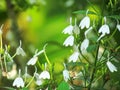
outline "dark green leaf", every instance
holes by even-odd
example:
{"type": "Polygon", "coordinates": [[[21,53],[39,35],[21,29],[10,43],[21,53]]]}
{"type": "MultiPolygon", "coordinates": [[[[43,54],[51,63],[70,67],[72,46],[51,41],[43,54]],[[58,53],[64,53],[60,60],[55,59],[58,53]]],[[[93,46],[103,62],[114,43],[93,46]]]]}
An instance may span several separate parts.
{"type": "Polygon", "coordinates": [[[107,17],[120,20],[120,15],[112,15],[110,16],[105,16],[107,17]]]}
{"type": "Polygon", "coordinates": [[[96,45],[89,45],[87,49],[88,52],[91,52],[95,50],[96,49],[96,45]]]}

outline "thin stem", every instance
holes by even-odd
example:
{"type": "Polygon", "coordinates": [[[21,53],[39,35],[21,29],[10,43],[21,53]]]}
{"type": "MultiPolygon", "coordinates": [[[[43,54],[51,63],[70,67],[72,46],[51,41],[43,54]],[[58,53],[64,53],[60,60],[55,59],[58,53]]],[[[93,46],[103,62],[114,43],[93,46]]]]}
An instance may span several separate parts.
{"type": "Polygon", "coordinates": [[[95,77],[97,63],[99,50],[99,41],[98,43],[96,53],[95,61],[93,70],[90,82],[88,89],[89,90],[91,90],[93,79],[94,81],[94,75],[95,77]]]}
{"type": "Polygon", "coordinates": [[[0,60],[2,72],[4,70],[2,62],[1,54],[2,52],[2,45],[3,45],[2,41],[2,37],[1,35],[0,40],[1,41],[0,44],[1,44],[0,51],[0,60]]]}

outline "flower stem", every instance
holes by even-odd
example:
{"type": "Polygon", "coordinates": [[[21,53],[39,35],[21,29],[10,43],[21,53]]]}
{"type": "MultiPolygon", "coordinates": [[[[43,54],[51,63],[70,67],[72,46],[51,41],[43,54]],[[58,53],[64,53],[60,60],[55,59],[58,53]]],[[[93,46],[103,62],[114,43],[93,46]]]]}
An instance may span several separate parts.
{"type": "Polygon", "coordinates": [[[96,71],[97,62],[98,58],[99,46],[99,41],[98,43],[96,53],[95,61],[93,70],[92,75],[90,81],[90,83],[88,87],[88,90],[91,90],[93,79],[94,81],[94,78],[96,71]]]}

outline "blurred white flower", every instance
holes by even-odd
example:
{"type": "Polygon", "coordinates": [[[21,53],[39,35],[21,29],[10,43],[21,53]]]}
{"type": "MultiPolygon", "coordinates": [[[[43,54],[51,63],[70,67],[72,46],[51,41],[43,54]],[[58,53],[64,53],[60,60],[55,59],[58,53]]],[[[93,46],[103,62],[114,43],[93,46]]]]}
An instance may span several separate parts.
{"type": "Polygon", "coordinates": [[[3,23],[0,28],[0,36],[1,38],[3,31],[2,33],[3,23]]]}
{"type": "Polygon", "coordinates": [[[40,51],[33,56],[27,63],[27,65],[35,65],[38,59],[38,55],[42,54],[44,51],[45,50],[42,50],[40,51]]]}
{"type": "Polygon", "coordinates": [[[66,68],[64,71],[63,69],[63,75],[64,79],[66,82],[70,79],[69,72],[66,68]]]}
{"type": "Polygon", "coordinates": [[[73,46],[74,42],[74,36],[71,35],[68,37],[67,38],[64,42],[63,45],[68,46],[73,46]]]}
{"type": "Polygon", "coordinates": [[[90,19],[87,15],[86,17],[84,17],[81,21],[79,25],[80,28],[81,26],[81,30],[82,29],[86,28],[84,27],[89,28],[90,24],[90,19]]]}
{"type": "Polygon", "coordinates": [[[71,35],[73,31],[72,20],[71,16],[70,18],[70,25],[66,27],[63,31],[64,34],[67,34],[71,35]]]}
{"type": "Polygon", "coordinates": [[[76,62],[77,61],[79,56],[79,52],[74,52],[69,58],[69,62],[74,61],[72,62],[76,62]]]}
{"type": "Polygon", "coordinates": [[[7,78],[10,79],[14,79],[15,78],[17,74],[16,65],[14,64],[13,63],[12,70],[7,73],[7,78]]]}
{"type": "Polygon", "coordinates": [[[19,88],[20,87],[24,87],[24,82],[22,78],[20,76],[21,70],[19,70],[19,76],[14,80],[13,85],[14,86],[15,86],[19,88]]]}
{"type": "Polygon", "coordinates": [[[83,54],[84,50],[85,52],[88,47],[89,45],[89,40],[87,38],[85,39],[84,40],[81,44],[81,45],[80,49],[83,54]]]}
{"type": "Polygon", "coordinates": [[[101,26],[99,30],[99,33],[102,33],[100,37],[99,37],[97,41],[98,41],[107,34],[111,33],[110,32],[109,26],[106,24],[105,24],[101,26]]]}
{"type": "Polygon", "coordinates": [[[50,75],[48,71],[44,70],[39,76],[40,79],[50,79],[50,75]]]}
{"type": "Polygon", "coordinates": [[[80,34],[80,30],[78,26],[77,25],[77,21],[75,17],[75,24],[73,28],[73,32],[77,35],[79,35],[80,34]]]}
{"type": "Polygon", "coordinates": [[[107,61],[107,65],[110,71],[112,72],[117,71],[117,68],[109,61],[107,61]]]}
{"type": "Polygon", "coordinates": [[[38,57],[32,57],[27,63],[27,65],[35,65],[38,59],[38,57]]]}
{"type": "Polygon", "coordinates": [[[117,26],[117,28],[120,32],[120,25],[118,23],[117,26]]]}
{"type": "Polygon", "coordinates": [[[26,55],[24,51],[21,47],[21,43],[22,44],[20,40],[20,45],[16,50],[16,54],[19,55],[25,56],[26,55]]]}
{"type": "Polygon", "coordinates": [[[43,80],[39,78],[39,74],[37,73],[35,73],[36,82],[34,82],[38,85],[42,85],[43,84],[43,80]]]}
{"type": "Polygon", "coordinates": [[[71,35],[73,30],[73,26],[71,25],[70,25],[66,27],[63,31],[64,34],[68,34],[71,35]]]}

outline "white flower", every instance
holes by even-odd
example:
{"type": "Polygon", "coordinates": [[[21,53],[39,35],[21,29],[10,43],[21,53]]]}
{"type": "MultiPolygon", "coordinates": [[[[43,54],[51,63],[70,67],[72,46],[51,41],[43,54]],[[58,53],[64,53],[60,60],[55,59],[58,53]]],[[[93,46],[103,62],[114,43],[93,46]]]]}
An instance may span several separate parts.
{"type": "Polygon", "coordinates": [[[38,85],[42,85],[43,84],[43,80],[39,78],[39,74],[37,73],[35,73],[36,81],[35,83],[38,85]]]}
{"type": "Polygon", "coordinates": [[[50,75],[48,71],[44,70],[39,76],[40,79],[50,79],[50,75]]]}
{"type": "Polygon", "coordinates": [[[0,37],[1,37],[3,32],[2,31],[3,25],[1,25],[0,30],[0,37]]]}
{"type": "Polygon", "coordinates": [[[81,21],[79,25],[80,28],[81,26],[81,30],[82,29],[86,28],[84,27],[89,28],[90,24],[90,19],[87,15],[86,17],[84,17],[81,21]]]}
{"type": "Polygon", "coordinates": [[[73,28],[73,32],[77,35],[79,35],[80,34],[80,30],[78,26],[77,25],[77,21],[75,17],[75,24],[73,28]]]}
{"type": "Polygon", "coordinates": [[[117,71],[117,68],[109,61],[107,61],[107,65],[110,71],[112,72],[117,71]]]}
{"type": "Polygon", "coordinates": [[[66,27],[63,31],[64,34],[68,34],[71,35],[73,30],[73,26],[71,25],[70,25],[66,27]]]}
{"type": "Polygon", "coordinates": [[[73,46],[74,42],[74,36],[70,35],[64,42],[63,45],[68,46],[73,46]]]}
{"type": "Polygon", "coordinates": [[[13,86],[19,87],[17,88],[21,87],[24,87],[24,82],[22,78],[21,79],[20,74],[21,70],[19,70],[19,75],[15,80],[14,79],[13,86]]]}
{"type": "Polygon", "coordinates": [[[107,34],[111,33],[110,32],[109,26],[106,24],[105,24],[101,26],[99,30],[99,33],[102,33],[100,37],[99,37],[97,41],[98,41],[107,34]]]}
{"type": "Polygon", "coordinates": [[[65,81],[67,82],[70,78],[69,73],[67,69],[63,70],[63,76],[65,81]]]}
{"type": "Polygon", "coordinates": [[[33,56],[27,63],[27,65],[35,65],[38,59],[38,55],[42,54],[44,51],[45,50],[42,50],[40,51],[33,56]]]}
{"type": "Polygon", "coordinates": [[[120,32],[120,25],[118,23],[117,26],[117,28],[120,32]]]}
{"type": "Polygon", "coordinates": [[[69,62],[74,61],[72,62],[76,62],[77,61],[79,56],[79,52],[74,52],[69,58],[69,62]]]}
{"type": "Polygon", "coordinates": [[[89,44],[89,40],[87,38],[85,39],[84,40],[81,44],[81,47],[80,48],[82,52],[86,51],[87,47],[88,49],[89,44]]]}
{"type": "Polygon", "coordinates": [[[71,35],[73,30],[72,22],[72,18],[70,16],[70,25],[66,27],[63,31],[64,34],[68,34],[71,35]]]}
{"type": "Polygon", "coordinates": [[[30,59],[27,63],[27,65],[35,65],[38,59],[38,57],[34,57],[30,59]]]}
{"type": "Polygon", "coordinates": [[[26,55],[24,51],[21,47],[21,42],[20,40],[20,45],[16,50],[16,54],[19,55],[25,56],[26,55]]]}

